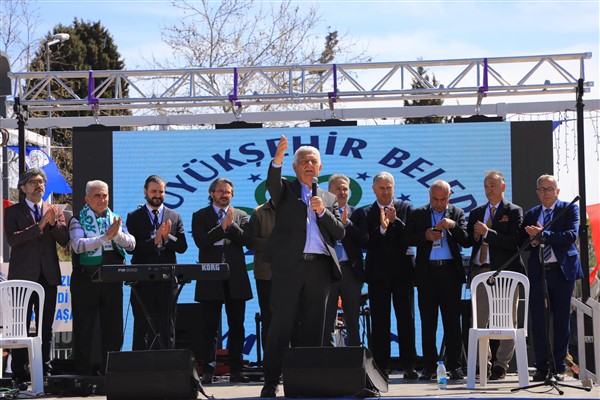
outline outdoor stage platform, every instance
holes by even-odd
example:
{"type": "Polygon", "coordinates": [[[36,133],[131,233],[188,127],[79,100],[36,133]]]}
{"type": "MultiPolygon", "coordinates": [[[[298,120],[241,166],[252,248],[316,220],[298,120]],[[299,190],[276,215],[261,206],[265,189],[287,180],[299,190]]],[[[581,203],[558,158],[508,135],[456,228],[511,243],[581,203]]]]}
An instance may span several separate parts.
{"type": "MultiPolygon", "coordinates": [[[[556,390],[548,386],[515,392],[511,392],[511,389],[518,387],[518,379],[516,374],[509,373],[505,380],[490,383],[484,388],[477,385],[475,390],[467,390],[465,381],[450,381],[447,390],[443,391],[438,390],[435,381],[428,382],[414,381],[405,381],[400,373],[391,373],[389,381],[389,391],[380,395],[381,399],[402,399],[425,398],[429,397],[436,398],[458,399],[463,398],[475,399],[502,398],[510,399],[547,398],[576,399],[600,399],[600,387],[594,386],[590,392],[566,387],[561,387],[565,394],[560,396],[556,390]]],[[[262,386],[261,382],[252,382],[248,384],[230,384],[227,377],[223,377],[212,384],[204,387],[208,396],[213,395],[215,400],[224,399],[258,399],[262,386]]],[[[582,382],[568,377],[561,383],[582,387],[582,382]]],[[[91,396],[89,397],[69,397],[73,399],[105,399],[105,396],[91,396]]],[[[278,398],[284,398],[283,386],[279,385],[278,398]]],[[[60,399],[65,397],[54,397],[44,396],[43,399],[60,399]]],[[[356,399],[356,397],[344,397],[344,399],[356,399]]],[[[203,396],[199,394],[198,398],[202,400],[203,396]]],[[[322,379],[327,380],[326,375],[322,379]]]]}

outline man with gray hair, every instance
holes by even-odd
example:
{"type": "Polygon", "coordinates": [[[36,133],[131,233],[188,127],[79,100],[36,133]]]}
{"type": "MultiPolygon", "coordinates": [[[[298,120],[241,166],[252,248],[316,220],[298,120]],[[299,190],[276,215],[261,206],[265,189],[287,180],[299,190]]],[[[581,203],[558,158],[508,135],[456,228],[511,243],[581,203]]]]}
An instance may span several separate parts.
{"type": "Polygon", "coordinates": [[[446,349],[446,363],[451,379],[463,379],[464,375],[461,366],[461,353],[460,305],[462,286],[465,281],[465,270],[462,263],[461,247],[470,247],[466,230],[467,224],[463,210],[450,204],[451,188],[447,181],[437,180],[431,184],[429,191],[430,204],[414,209],[407,222],[403,240],[407,245],[416,246],[416,258],[415,279],[418,290],[418,301],[421,318],[422,334],[422,345],[424,364],[421,380],[436,380],[436,365],[439,358],[436,341],[436,335],[438,320],[438,307],[441,312],[446,349]]]}
{"type": "MultiPolygon", "coordinates": [[[[477,207],[470,212],[467,228],[470,243],[473,247],[470,262],[469,282],[478,274],[496,270],[501,266],[518,251],[520,230],[523,220],[523,209],[509,201],[503,196],[507,185],[504,176],[500,171],[491,170],[485,172],[484,185],[485,194],[488,201],[484,204],[477,207]]],[[[490,380],[500,380],[505,378],[508,365],[514,354],[514,340],[509,339],[500,341],[493,367],[491,367],[491,352],[488,352],[488,372],[490,380]]],[[[477,321],[486,327],[489,319],[489,309],[487,293],[481,284],[476,293],[471,295],[477,297],[477,321]]],[[[517,257],[508,266],[506,270],[525,273],[522,257],[517,257]]],[[[518,300],[515,296],[515,308],[518,300]]]]}
{"type": "Polygon", "coordinates": [[[393,304],[397,324],[396,326],[400,351],[400,360],[404,370],[404,379],[418,379],[418,374],[414,371],[416,360],[414,314],[414,263],[406,245],[401,242],[405,224],[412,211],[412,205],[406,201],[396,200],[394,196],[394,177],[388,172],[379,172],[374,176],[372,188],[377,200],[365,210],[369,237],[367,246],[366,263],[366,276],[369,287],[369,298],[372,321],[372,335],[369,342],[377,366],[383,371],[388,372],[390,368],[391,338],[391,305],[393,304]]]}
{"type": "Polygon", "coordinates": [[[366,220],[362,212],[355,213],[355,207],[348,204],[350,192],[350,180],[345,174],[332,174],[328,180],[328,191],[337,196],[342,222],[345,228],[344,239],[336,241],[335,248],[342,272],[342,280],[332,283],[329,295],[326,314],[324,343],[332,345],[336,325],[338,305],[338,298],[341,297],[344,323],[346,329],[348,346],[360,346],[359,317],[361,298],[361,291],[365,277],[362,250],[366,246],[368,239],[366,220]]]}
{"type": "MultiPolygon", "coordinates": [[[[30,168],[19,177],[18,187],[21,201],[5,209],[4,225],[7,241],[11,248],[9,264],[8,279],[16,279],[32,281],[41,284],[45,292],[45,297],[42,321],[38,321],[36,312],[36,327],[42,331],[43,370],[45,374],[49,374],[50,370],[52,334],[52,326],[55,314],[57,291],[57,286],[61,284],[61,274],[56,245],[66,246],[69,240],[69,236],[63,212],[58,206],[43,201],[47,179],[43,170],[38,168],[30,168]]],[[[27,355],[27,349],[15,349],[12,353],[12,362],[13,380],[20,382],[29,381],[29,374],[26,369],[27,355]]],[[[32,304],[29,304],[28,316],[32,316],[32,304]]]]}
{"type": "Polygon", "coordinates": [[[310,146],[299,147],[295,152],[293,166],[297,179],[292,182],[282,177],[282,168],[285,154],[288,148],[288,139],[282,134],[274,157],[269,167],[266,185],[275,205],[276,217],[274,228],[267,244],[265,260],[271,262],[272,270],[271,304],[272,318],[266,345],[264,361],[264,373],[265,383],[260,395],[264,398],[276,397],[285,349],[289,346],[292,333],[300,322],[298,345],[304,347],[322,346],[325,310],[329,287],[332,281],[341,279],[341,272],[335,249],[335,241],[343,239],[345,231],[339,214],[336,196],[319,188],[311,189],[312,183],[317,181],[322,165],[318,149],[310,146]]]}
{"type": "Polygon", "coordinates": [[[570,311],[570,301],[576,280],[583,278],[577,245],[579,222],[579,207],[574,204],[568,210],[564,211],[569,204],[558,199],[560,189],[556,178],[551,175],[543,175],[538,178],[536,191],[540,204],[527,211],[524,218],[522,239],[531,243],[531,254],[528,261],[528,268],[530,284],[530,310],[536,371],[532,380],[540,382],[550,378],[549,373],[555,373],[560,380],[565,371],[565,360],[569,343],[570,329],[569,319],[570,311]],[[547,312],[552,315],[552,325],[548,326],[544,316],[547,312]],[[548,335],[552,337],[552,352],[548,351],[548,335]],[[540,238],[535,237],[541,233],[545,245],[541,251],[540,238]],[[548,299],[544,294],[544,283],[547,287],[548,299]]]}
{"type": "Polygon", "coordinates": [[[73,350],[75,365],[79,373],[86,375],[104,374],[108,351],[120,351],[123,341],[123,291],[121,282],[110,282],[98,283],[92,282],[92,277],[102,264],[125,264],[125,252],[135,249],[135,238],[128,233],[122,222],[121,217],[110,210],[108,184],[99,180],[86,182],[85,205],[78,215],[74,216],[69,223],[69,230],[72,252],[72,265],[71,286],[73,322],[73,350]],[[95,364],[92,356],[95,322],[99,318],[100,335],[102,360],[95,364]]]}

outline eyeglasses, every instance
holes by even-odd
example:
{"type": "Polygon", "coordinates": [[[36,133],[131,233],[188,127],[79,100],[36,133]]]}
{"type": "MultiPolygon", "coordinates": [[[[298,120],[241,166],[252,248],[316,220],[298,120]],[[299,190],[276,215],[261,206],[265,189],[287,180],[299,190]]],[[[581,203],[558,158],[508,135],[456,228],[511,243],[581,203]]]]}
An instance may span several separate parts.
{"type": "Polygon", "coordinates": [[[33,187],[42,186],[46,185],[44,180],[31,180],[27,182],[29,183],[28,184],[33,187]]]}
{"type": "Polygon", "coordinates": [[[537,188],[536,191],[543,194],[547,193],[551,193],[555,191],[556,189],[556,187],[539,187],[541,188],[537,188]]]}
{"type": "Polygon", "coordinates": [[[218,190],[213,191],[218,195],[230,195],[234,192],[231,191],[221,190],[220,189],[218,190]]]}

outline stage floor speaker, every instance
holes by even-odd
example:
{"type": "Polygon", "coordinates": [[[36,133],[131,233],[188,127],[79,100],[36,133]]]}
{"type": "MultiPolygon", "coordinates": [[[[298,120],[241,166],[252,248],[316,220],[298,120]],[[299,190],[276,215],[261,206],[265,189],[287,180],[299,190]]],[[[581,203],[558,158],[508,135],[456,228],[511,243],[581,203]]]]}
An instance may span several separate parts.
{"type": "Polygon", "coordinates": [[[127,400],[138,399],[142,400],[161,399],[197,399],[197,388],[194,376],[195,362],[191,351],[187,349],[177,350],[132,351],[128,352],[109,352],[107,361],[106,378],[106,392],[108,400],[127,400]]]}
{"type": "Polygon", "coordinates": [[[286,350],[282,367],[284,392],[286,397],[338,397],[345,396],[368,397],[377,396],[379,392],[388,392],[388,378],[376,367],[371,354],[365,347],[306,347],[304,348],[290,348],[286,350]]]}

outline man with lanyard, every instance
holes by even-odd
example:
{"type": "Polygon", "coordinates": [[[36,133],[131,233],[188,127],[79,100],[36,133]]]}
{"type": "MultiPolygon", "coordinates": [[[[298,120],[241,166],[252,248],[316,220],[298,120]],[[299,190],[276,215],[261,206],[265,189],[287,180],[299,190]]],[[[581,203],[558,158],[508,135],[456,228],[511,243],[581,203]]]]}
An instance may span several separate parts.
{"type": "MultiPolygon", "coordinates": [[[[146,180],[144,186],[144,194],[146,203],[134,211],[128,214],[126,225],[129,232],[135,237],[136,245],[134,251],[129,251],[132,255],[131,264],[177,264],[176,254],[183,254],[188,247],[181,217],[179,213],[163,205],[166,185],[163,179],[155,175],[151,175],[146,180]]],[[[177,293],[177,283],[169,281],[155,281],[153,282],[136,282],[136,289],[141,302],[148,312],[150,320],[156,331],[156,335],[152,330],[137,298],[132,294],[131,301],[134,317],[133,350],[172,349],[175,344],[175,326],[172,303],[177,293]]]]}
{"type": "Polygon", "coordinates": [[[120,351],[123,340],[123,291],[121,282],[110,282],[98,283],[92,282],[92,277],[101,264],[125,264],[125,251],[132,251],[135,247],[135,238],[123,229],[121,217],[110,210],[108,185],[104,181],[97,180],[87,182],[86,187],[85,205],[77,217],[72,218],[69,225],[69,232],[71,240],[73,270],[71,277],[71,286],[73,321],[73,351],[75,364],[78,372],[83,375],[104,374],[108,351],[120,351]],[[98,316],[99,321],[102,359],[100,365],[94,364],[92,353],[95,323],[98,316]]]}
{"type": "MultiPolygon", "coordinates": [[[[36,321],[37,329],[42,329],[42,337],[43,369],[45,374],[49,374],[51,367],[50,362],[51,358],[52,328],[55,314],[57,291],[57,286],[61,284],[61,274],[56,245],[66,246],[69,240],[69,236],[64,215],[61,209],[55,205],[43,202],[47,179],[44,171],[38,168],[31,168],[20,176],[18,186],[22,201],[9,207],[5,211],[4,225],[7,241],[11,248],[8,276],[9,280],[15,279],[33,281],[41,284],[45,292],[44,308],[42,321],[36,321]]],[[[14,349],[12,353],[12,362],[11,366],[14,381],[24,382],[29,380],[29,375],[26,369],[27,355],[27,349],[14,349]]],[[[32,304],[29,304],[28,316],[32,314],[32,304]]]]}
{"type": "Polygon", "coordinates": [[[355,207],[348,204],[348,200],[350,189],[350,180],[345,174],[334,174],[328,178],[328,191],[336,195],[343,225],[345,229],[344,239],[336,241],[335,248],[342,272],[342,280],[333,282],[330,290],[326,313],[324,345],[333,345],[334,332],[337,318],[338,299],[341,295],[344,322],[347,334],[347,346],[360,346],[359,321],[359,316],[361,297],[361,291],[364,280],[364,268],[362,252],[362,247],[366,247],[368,239],[366,220],[361,212],[355,213],[355,207]]]}
{"type": "Polygon", "coordinates": [[[462,263],[461,246],[470,247],[466,231],[466,222],[463,210],[450,204],[451,188],[447,182],[439,180],[432,183],[429,190],[430,204],[413,210],[408,219],[403,239],[409,245],[417,247],[415,272],[422,329],[422,345],[424,361],[424,367],[420,380],[436,380],[436,365],[439,358],[437,348],[436,335],[438,319],[438,307],[441,311],[446,349],[447,365],[451,379],[463,379],[464,375],[461,366],[461,353],[460,305],[462,285],[465,281],[465,270],[462,263]]]}

